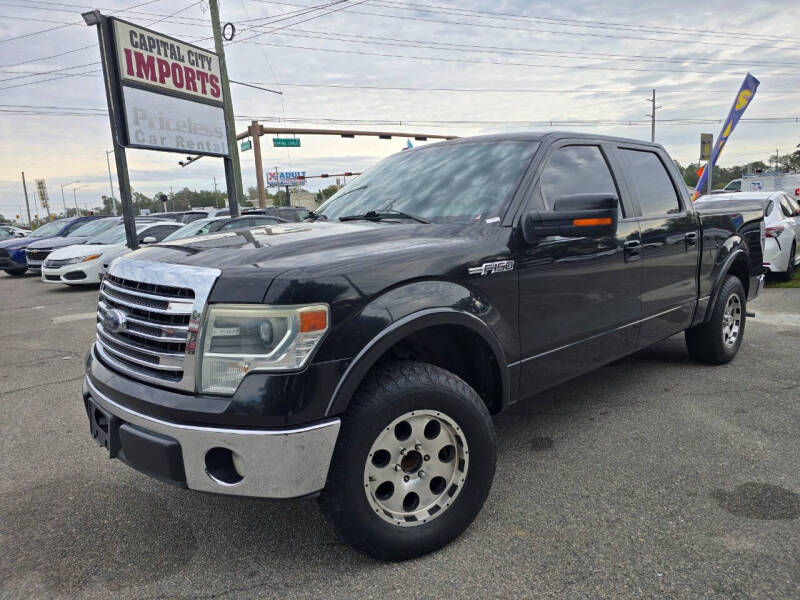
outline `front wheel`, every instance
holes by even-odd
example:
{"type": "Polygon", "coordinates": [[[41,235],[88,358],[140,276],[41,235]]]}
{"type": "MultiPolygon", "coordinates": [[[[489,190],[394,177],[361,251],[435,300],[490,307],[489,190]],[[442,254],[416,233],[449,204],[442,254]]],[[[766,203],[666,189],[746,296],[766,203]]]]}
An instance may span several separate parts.
{"type": "Polygon", "coordinates": [[[742,342],[746,321],[746,294],[740,279],[734,276],[728,276],[723,285],[712,308],[712,314],[708,321],[685,331],[685,340],[690,355],[697,360],[714,364],[726,364],[736,356],[742,342]]]}
{"type": "Polygon", "coordinates": [[[493,424],[483,401],[473,389],[454,374],[426,363],[405,361],[392,363],[375,370],[361,386],[342,420],[342,427],[333,456],[326,488],[320,498],[322,511],[343,540],[362,553],[377,559],[394,561],[410,559],[436,550],[458,537],[471,523],[480,511],[492,484],[496,459],[496,442],[493,424]]]}

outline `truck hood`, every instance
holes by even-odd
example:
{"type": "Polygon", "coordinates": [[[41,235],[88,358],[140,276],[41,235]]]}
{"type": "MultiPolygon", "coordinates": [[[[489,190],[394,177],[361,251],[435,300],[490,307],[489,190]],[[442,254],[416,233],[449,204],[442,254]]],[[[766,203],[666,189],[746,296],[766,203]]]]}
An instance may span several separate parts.
{"type": "Polygon", "coordinates": [[[399,281],[446,271],[454,256],[461,262],[466,261],[473,252],[480,252],[480,240],[489,233],[497,233],[497,226],[423,224],[400,222],[338,222],[316,221],[268,226],[209,235],[152,245],[131,254],[130,258],[153,261],[220,268],[222,273],[214,291],[214,300],[221,302],[262,302],[273,280],[279,276],[289,281],[337,279],[343,278],[350,282],[361,273],[375,274],[384,264],[390,272],[385,274],[399,281]],[[402,270],[391,271],[390,263],[403,265],[402,270]],[[431,265],[431,261],[442,263],[439,267],[431,265]]]}

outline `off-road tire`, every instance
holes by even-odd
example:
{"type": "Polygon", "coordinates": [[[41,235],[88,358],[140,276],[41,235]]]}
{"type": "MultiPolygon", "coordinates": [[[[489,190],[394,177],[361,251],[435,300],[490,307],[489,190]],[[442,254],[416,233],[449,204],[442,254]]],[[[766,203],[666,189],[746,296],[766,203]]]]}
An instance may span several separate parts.
{"type": "Polygon", "coordinates": [[[480,511],[491,487],[496,465],[496,439],[492,420],[482,399],[469,385],[452,373],[427,363],[408,361],[389,362],[374,369],[360,386],[342,419],[341,429],[333,455],[326,486],[319,499],[322,512],[343,540],[357,550],[378,560],[399,561],[410,559],[435,551],[458,537],[472,522],[480,511]],[[461,488],[439,515],[412,526],[403,526],[389,522],[382,517],[365,490],[365,471],[372,447],[393,421],[414,411],[429,411],[446,416],[458,425],[458,434],[463,436],[468,454],[468,463],[461,488]]]}
{"type": "Polygon", "coordinates": [[[730,362],[736,355],[741,345],[745,330],[746,318],[746,294],[742,283],[738,277],[732,276],[727,276],[714,303],[710,319],[706,323],[685,330],[685,340],[689,353],[695,360],[718,365],[730,362]],[[738,299],[740,321],[735,341],[727,344],[725,337],[726,319],[726,310],[729,310],[734,296],[738,299]]]}

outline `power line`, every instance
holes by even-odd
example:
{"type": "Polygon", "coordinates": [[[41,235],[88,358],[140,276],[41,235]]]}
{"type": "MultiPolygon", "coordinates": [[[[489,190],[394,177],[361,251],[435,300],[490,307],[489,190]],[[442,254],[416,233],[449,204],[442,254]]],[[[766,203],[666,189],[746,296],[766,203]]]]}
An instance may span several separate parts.
{"type": "MultiPolygon", "coordinates": [[[[241,40],[245,43],[259,45],[308,50],[319,52],[330,52],[357,55],[447,62],[512,66],[522,66],[540,68],[571,69],[606,70],[614,71],[660,72],[707,74],[718,75],[722,74],[733,75],[743,75],[746,71],[711,71],[678,69],[623,67],[616,67],[596,65],[561,65],[534,63],[507,62],[492,60],[483,61],[471,59],[435,57],[383,53],[304,46],[293,44],[270,42],[257,42],[241,40]]],[[[795,73],[765,73],[761,75],[795,77],[795,73]]]]}
{"type": "MultiPolygon", "coordinates": [[[[598,125],[633,125],[650,124],[652,119],[565,119],[521,120],[419,119],[347,119],[327,117],[308,117],[296,116],[286,117],[239,114],[235,117],[240,120],[260,120],[274,122],[336,124],[416,125],[446,126],[459,125],[515,125],[520,126],[559,125],[598,125]]],[[[0,104],[0,112],[13,113],[31,113],[60,116],[66,113],[84,116],[105,116],[107,109],[86,107],[66,107],[50,105],[0,104]]],[[[678,118],[656,119],[656,123],[681,125],[698,124],[718,124],[724,122],[723,118],[711,118],[677,117],[678,118]]],[[[739,121],[755,123],[800,123],[800,116],[774,116],[743,118],[739,121]]]]}
{"type": "MultiPolygon", "coordinates": [[[[351,10],[350,14],[357,14],[409,21],[428,22],[450,25],[458,25],[483,28],[535,32],[553,34],[560,34],[564,33],[554,30],[484,23],[474,23],[462,21],[446,20],[398,15],[375,12],[369,12],[361,10],[351,10]]],[[[696,44],[752,48],[752,44],[740,44],[725,42],[704,41],[696,39],[677,39],[627,36],[584,32],[569,32],[570,36],[580,36],[648,41],[689,44],[696,44]]],[[[307,5],[271,0],[255,0],[263,3],[302,7],[307,5]]],[[[768,48],[786,50],[788,48],[777,46],[758,46],[758,48],[768,48]]],[[[389,8],[387,7],[375,7],[379,8],[389,8]]]]}
{"type": "MultiPolygon", "coordinates": [[[[358,85],[336,84],[299,83],[288,83],[282,82],[278,85],[289,87],[374,90],[385,91],[438,92],[491,93],[510,93],[543,94],[553,93],[562,94],[623,94],[628,95],[646,93],[648,89],[632,89],[628,90],[576,88],[572,89],[536,89],[514,88],[472,88],[438,87],[427,88],[399,86],[358,85]]],[[[710,93],[730,93],[732,89],[691,89],[687,88],[675,90],[658,88],[659,93],[690,94],[694,95],[710,93]]],[[[800,94],[800,89],[782,90],[759,89],[760,96],[766,93],[800,94]]]]}
{"type": "Polygon", "coordinates": [[[343,40],[337,38],[359,38],[351,41],[370,44],[426,48],[440,50],[475,51],[502,54],[540,55],[547,56],[554,55],[564,58],[588,58],[596,60],[616,60],[629,61],[633,59],[639,59],[651,62],[662,62],[675,63],[698,62],[710,64],[719,63],[741,64],[746,66],[763,65],[798,67],[800,63],[793,63],[781,61],[769,61],[701,58],[697,57],[676,57],[629,54],[615,54],[519,48],[496,46],[485,46],[470,44],[462,44],[424,40],[413,40],[380,36],[361,35],[298,29],[292,29],[290,36],[297,37],[347,42],[352,40],[343,40]],[[399,42],[394,44],[387,42],[399,42]]]}
{"type": "Polygon", "coordinates": [[[669,27],[629,24],[614,22],[583,19],[571,19],[552,17],[546,17],[486,11],[453,7],[429,5],[403,1],[386,2],[382,0],[374,0],[370,4],[387,8],[394,8],[398,5],[411,6],[415,10],[424,12],[445,11],[456,11],[460,13],[468,13],[462,16],[478,15],[483,18],[498,19],[516,21],[531,21],[557,24],[575,27],[598,27],[606,29],[617,29],[627,31],[635,31],[639,30],[670,34],[681,33],[696,33],[708,36],[750,38],[758,40],[769,39],[782,42],[791,43],[785,36],[755,34],[747,32],[733,31],[718,31],[680,27],[669,27]]]}
{"type": "MultiPolygon", "coordinates": [[[[83,21],[74,21],[76,22],[66,23],[52,27],[4,39],[0,39],[0,43],[8,42],[30,37],[58,29],[76,25],[84,25],[83,21]]],[[[123,9],[119,9],[111,12],[110,14],[113,14],[152,4],[162,0],[146,0],[148,1],[123,9]]]]}

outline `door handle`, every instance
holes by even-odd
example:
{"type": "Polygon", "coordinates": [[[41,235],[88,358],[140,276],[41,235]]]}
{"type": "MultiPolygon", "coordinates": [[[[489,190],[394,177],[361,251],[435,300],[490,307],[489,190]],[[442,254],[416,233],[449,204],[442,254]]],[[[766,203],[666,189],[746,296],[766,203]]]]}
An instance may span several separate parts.
{"type": "Polygon", "coordinates": [[[625,262],[631,262],[635,261],[640,260],[641,256],[642,245],[639,240],[629,240],[624,243],[624,256],[625,262]]]}
{"type": "Polygon", "coordinates": [[[696,246],[698,241],[698,232],[690,232],[685,235],[685,240],[687,249],[689,247],[696,246]]]}

